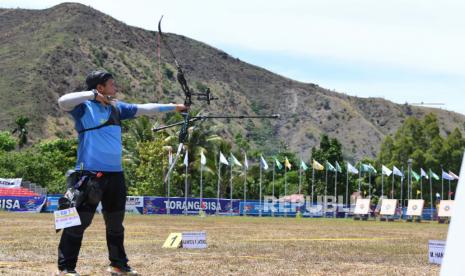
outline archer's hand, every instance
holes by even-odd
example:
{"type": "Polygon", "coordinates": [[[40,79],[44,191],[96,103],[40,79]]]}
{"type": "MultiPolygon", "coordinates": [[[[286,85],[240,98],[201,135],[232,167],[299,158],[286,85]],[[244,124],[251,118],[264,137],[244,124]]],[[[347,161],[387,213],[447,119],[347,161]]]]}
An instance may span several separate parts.
{"type": "Polygon", "coordinates": [[[184,112],[189,110],[189,106],[185,106],[184,104],[177,104],[176,107],[176,111],[179,112],[184,112]]]}
{"type": "Polygon", "coordinates": [[[110,98],[106,96],[101,94],[102,93],[98,93],[97,97],[96,95],[96,100],[104,105],[110,105],[112,101],[111,98],[110,98]]]}

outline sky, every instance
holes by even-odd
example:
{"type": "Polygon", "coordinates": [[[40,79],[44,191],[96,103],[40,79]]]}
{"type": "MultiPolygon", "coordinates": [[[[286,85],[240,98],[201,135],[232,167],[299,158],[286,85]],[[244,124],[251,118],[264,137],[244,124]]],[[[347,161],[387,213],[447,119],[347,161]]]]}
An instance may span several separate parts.
{"type": "MultiPolygon", "coordinates": [[[[158,19],[164,14],[163,31],[179,34],[204,42],[246,62],[265,68],[273,72],[299,81],[313,83],[335,91],[361,97],[381,97],[399,103],[434,103],[445,104],[434,106],[465,114],[465,15],[465,1],[437,0],[276,0],[163,0],[133,0],[129,1],[115,0],[76,1],[92,7],[130,25],[156,31],[158,19]]],[[[0,7],[38,9],[48,8],[65,1],[43,0],[0,0],[0,7]]],[[[182,61],[182,54],[177,55],[182,61]]]]}

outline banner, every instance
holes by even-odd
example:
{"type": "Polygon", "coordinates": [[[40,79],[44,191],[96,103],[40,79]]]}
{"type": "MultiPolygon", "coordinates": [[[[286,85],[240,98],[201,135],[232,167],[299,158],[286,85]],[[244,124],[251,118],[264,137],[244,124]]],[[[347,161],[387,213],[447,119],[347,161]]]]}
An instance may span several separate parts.
{"type": "Polygon", "coordinates": [[[240,214],[245,215],[258,216],[261,212],[262,216],[286,216],[293,217],[297,215],[298,211],[302,217],[321,217],[324,215],[323,208],[324,204],[320,204],[322,203],[311,205],[311,200],[306,200],[297,202],[274,200],[275,201],[265,199],[261,205],[259,201],[254,201],[240,202],[240,214]]]}
{"type": "Polygon", "coordinates": [[[8,178],[0,178],[0,188],[18,188],[21,186],[22,178],[16,178],[12,179],[8,178]]]}
{"type": "Polygon", "coordinates": [[[58,195],[47,195],[45,205],[43,209],[43,212],[49,212],[51,213],[57,210],[58,210],[58,201],[61,196],[62,198],[62,195],[58,195]]]}
{"type": "Polygon", "coordinates": [[[44,205],[46,200],[45,196],[26,197],[10,196],[2,196],[0,199],[0,209],[7,210],[5,211],[24,212],[39,213],[44,205]]]}
{"type": "MultiPolygon", "coordinates": [[[[170,209],[170,214],[184,214],[186,207],[186,202],[184,197],[171,197],[169,201],[169,207],[168,204],[168,198],[164,197],[144,197],[143,214],[166,214],[168,206],[170,209]]],[[[231,201],[228,199],[219,199],[219,206],[216,198],[203,198],[203,208],[206,214],[214,214],[218,211],[219,214],[229,214],[231,207],[231,201]]],[[[187,198],[187,213],[197,215],[201,209],[201,204],[199,198],[187,198]]],[[[240,200],[232,200],[232,213],[238,216],[239,212],[239,204],[240,200]]]]}
{"type": "Polygon", "coordinates": [[[142,196],[127,196],[126,199],[126,209],[125,207],[126,213],[141,214],[143,213],[144,201],[144,197],[142,196]]]}

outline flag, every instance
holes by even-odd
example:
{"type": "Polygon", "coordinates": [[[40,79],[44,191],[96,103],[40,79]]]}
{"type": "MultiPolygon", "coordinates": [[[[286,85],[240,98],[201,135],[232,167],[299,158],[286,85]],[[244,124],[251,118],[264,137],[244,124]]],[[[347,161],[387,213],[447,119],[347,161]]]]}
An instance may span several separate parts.
{"type": "Polygon", "coordinates": [[[319,170],[320,171],[324,170],[324,166],[319,163],[315,160],[313,158],[313,163],[312,165],[315,170],[319,170]]]}
{"type": "Polygon", "coordinates": [[[361,166],[361,170],[362,174],[364,172],[372,173],[376,174],[377,172],[371,164],[363,164],[362,162],[361,166]]]}
{"type": "Polygon", "coordinates": [[[388,176],[390,176],[392,173],[392,171],[388,168],[386,166],[382,165],[382,174],[388,176]]]}
{"type": "Polygon", "coordinates": [[[459,176],[458,176],[451,171],[449,171],[449,175],[453,177],[455,180],[459,180],[459,176]]]}
{"type": "Polygon", "coordinates": [[[265,170],[269,169],[268,168],[268,165],[264,158],[263,157],[262,155],[260,161],[260,166],[265,170]]]}
{"type": "Polygon", "coordinates": [[[416,181],[420,181],[421,177],[421,176],[416,173],[416,172],[412,170],[411,172],[413,177],[414,177],[416,181]]]}
{"type": "Polygon", "coordinates": [[[206,165],[206,158],[202,150],[201,152],[201,160],[200,161],[202,165],[206,165]]]}
{"type": "Polygon", "coordinates": [[[246,153],[244,151],[244,166],[246,170],[249,168],[248,163],[248,161],[246,153]]]}
{"type": "Polygon", "coordinates": [[[236,165],[240,167],[242,167],[242,165],[232,153],[231,152],[232,165],[236,165]]]}
{"type": "Polygon", "coordinates": [[[328,171],[335,172],[336,172],[336,171],[335,167],[330,163],[331,162],[325,161],[325,167],[328,171]]]}
{"type": "Polygon", "coordinates": [[[287,158],[286,156],[285,158],[285,162],[284,163],[285,167],[289,169],[290,170],[292,166],[291,165],[288,159],[287,158]]]}
{"type": "Polygon", "coordinates": [[[184,164],[187,168],[188,164],[188,152],[186,149],[185,154],[183,165],[184,164]]]}
{"type": "Polygon", "coordinates": [[[371,170],[370,172],[376,174],[377,174],[377,171],[370,163],[369,166],[371,170]]]}
{"type": "Polygon", "coordinates": [[[300,168],[304,170],[304,171],[308,170],[308,167],[302,159],[301,162],[300,168]]]}
{"type": "Polygon", "coordinates": [[[277,157],[274,157],[275,164],[278,169],[281,170],[283,167],[281,163],[275,158],[277,157]]]}
{"type": "Polygon", "coordinates": [[[353,174],[357,174],[359,173],[358,169],[353,166],[348,162],[347,161],[347,166],[348,172],[353,174]]]}
{"type": "Polygon", "coordinates": [[[393,166],[393,174],[399,176],[403,178],[404,176],[404,174],[395,166],[393,166]]]}
{"type": "Polygon", "coordinates": [[[228,166],[229,164],[227,160],[224,155],[220,152],[220,163],[224,164],[228,166]]]}
{"type": "Polygon", "coordinates": [[[449,180],[455,180],[454,177],[453,177],[446,172],[442,170],[442,179],[449,180]]]}
{"type": "Polygon", "coordinates": [[[434,179],[436,180],[440,180],[439,176],[437,175],[430,169],[429,172],[429,176],[434,179]]]}
{"type": "Polygon", "coordinates": [[[426,177],[424,178],[429,179],[428,175],[421,167],[421,177],[426,177]]]}
{"type": "Polygon", "coordinates": [[[335,165],[336,163],[336,168],[337,172],[342,173],[342,169],[337,161],[336,161],[335,165]]]}

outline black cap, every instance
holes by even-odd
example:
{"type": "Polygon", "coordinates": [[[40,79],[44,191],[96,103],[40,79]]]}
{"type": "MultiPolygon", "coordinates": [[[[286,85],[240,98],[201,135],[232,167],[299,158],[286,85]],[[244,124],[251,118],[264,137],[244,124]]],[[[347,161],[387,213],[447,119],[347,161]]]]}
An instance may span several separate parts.
{"type": "Polygon", "coordinates": [[[86,79],[87,89],[89,90],[96,89],[97,85],[100,84],[105,84],[106,81],[113,78],[112,74],[102,70],[95,70],[97,71],[93,71],[87,75],[86,79]]]}

